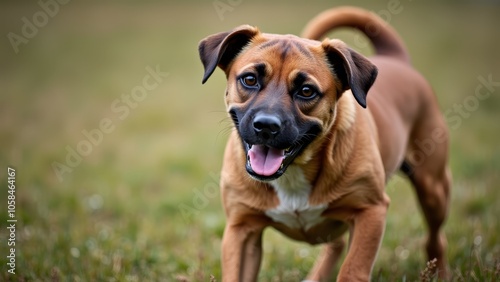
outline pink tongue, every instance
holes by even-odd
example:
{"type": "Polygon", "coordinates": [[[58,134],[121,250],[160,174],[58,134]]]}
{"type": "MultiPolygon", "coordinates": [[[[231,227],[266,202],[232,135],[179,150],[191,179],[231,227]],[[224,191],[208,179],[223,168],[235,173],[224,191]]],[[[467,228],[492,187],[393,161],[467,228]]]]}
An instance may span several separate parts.
{"type": "Polygon", "coordinates": [[[252,168],[254,172],[260,175],[267,176],[273,175],[279,169],[284,158],[284,150],[282,150],[271,148],[261,145],[253,145],[251,149],[249,150],[248,155],[250,159],[250,163],[252,168]]]}

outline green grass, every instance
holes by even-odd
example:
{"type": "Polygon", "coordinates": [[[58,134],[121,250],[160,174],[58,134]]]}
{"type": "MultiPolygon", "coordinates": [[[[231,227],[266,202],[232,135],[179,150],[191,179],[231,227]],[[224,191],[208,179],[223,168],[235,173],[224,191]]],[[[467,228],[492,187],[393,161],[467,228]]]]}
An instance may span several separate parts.
{"type": "MultiPolygon", "coordinates": [[[[220,20],[210,1],[174,2],[146,1],[141,3],[112,1],[107,3],[70,1],[15,54],[6,36],[10,32],[21,33],[23,16],[31,19],[40,6],[5,2],[0,3],[0,63],[0,182],[2,186],[0,212],[0,281],[210,281],[210,274],[220,281],[220,243],[225,221],[217,188],[217,179],[229,125],[223,105],[224,75],[218,70],[206,85],[201,86],[202,68],[197,55],[197,43],[205,36],[246,23],[256,25],[266,32],[298,33],[310,17],[334,4],[321,1],[262,2],[243,1],[220,20]],[[76,167],[59,181],[52,167],[53,162],[65,163],[67,146],[75,149],[85,138],[81,131],[96,129],[103,118],[109,118],[115,127],[76,167]],[[111,106],[113,101],[142,83],[147,65],[170,74],[121,120],[111,106]],[[17,169],[16,190],[17,245],[16,276],[7,274],[7,181],[6,172],[8,164],[17,169]]],[[[451,209],[445,230],[448,237],[448,254],[455,281],[494,281],[500,271],[500,189],[500,125],[500,91],[499,87],[452,131],[451,162],[454,178],[451,209]]],[[[401,33],[412,55],[414,65],[432,83],[444,112],[473,94],[480,76],[492,75],[494,81],[500,81],[500,38],[498,32],[500,6],[492,4],[452,3],[432,4],[419,1],[401,1],[404,10],[391,18],[391,24],[401,33]]],[[[412,190],[406,181],[392,181],[386,188],[392,200],[385,236],[374,271],[374,281],[416,281],[426,264],[423,246],[426,231],[412,190]]],[[[260,281],[298,281],[307,274],[319,249],[289,240],[271,229],[265,232],[264,253],[260,281]]],[[[376,12],[387,8],[387,2],[355,1],[360,5],[376,12]]],[[[334,33],[353,45],[353,35],[345,31],[334,33]]]]}

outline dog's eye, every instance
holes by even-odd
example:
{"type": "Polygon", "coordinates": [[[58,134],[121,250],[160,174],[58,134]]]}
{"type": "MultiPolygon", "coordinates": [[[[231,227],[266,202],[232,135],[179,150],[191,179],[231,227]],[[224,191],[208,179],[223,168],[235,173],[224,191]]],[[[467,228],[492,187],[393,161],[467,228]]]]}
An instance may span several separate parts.
{"type": "Polygon", "coordinates": [[[313,87],[306,85],[305,86],[301,86],[303,87],[297,93],[300,98],[306,99],[310,99],[314,98],[317,94],[316,90],[313,87]]]}
{"type": "Polygon", "coordinates": [[[249,74],[244,76],[240,79],[242,83],[244,86],[252,88],[258,86],[257,80],[256,76],[249,74]]]}

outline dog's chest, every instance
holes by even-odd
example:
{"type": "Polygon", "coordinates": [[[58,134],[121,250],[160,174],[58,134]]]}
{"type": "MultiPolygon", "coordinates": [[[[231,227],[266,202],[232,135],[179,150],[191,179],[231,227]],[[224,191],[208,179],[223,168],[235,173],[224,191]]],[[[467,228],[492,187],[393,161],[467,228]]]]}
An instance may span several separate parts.
{"type": "Polygon", "coordinates": [[[273,209],[267,210],[265,214],[274,220],[274,221],[282,223],[290,228],[307,230],[324,220],[321,215],[327,206],[326,204],[316,205],[310,205],[308,200],[311,192],[311,186],[306,179],[301,169],[293,165],[288,168],[286,173],[278,179],[271,182],[272,185],[279,199],[279,205],[273,209]]]}

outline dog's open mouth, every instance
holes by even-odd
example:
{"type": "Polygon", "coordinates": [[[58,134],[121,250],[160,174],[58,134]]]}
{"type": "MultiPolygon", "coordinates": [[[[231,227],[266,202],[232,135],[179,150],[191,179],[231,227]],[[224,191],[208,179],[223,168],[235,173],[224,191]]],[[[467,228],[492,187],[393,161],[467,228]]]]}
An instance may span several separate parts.
{"type": "Polygon", "coordinates": [[[321,124],[314,121],[305,122],[301,122],[299,127],[293,123],[293,130],[289,128],[282,128],[280,134],[272,133],[268,136],[259,135],[255,133],[256,129],[248,125],[248,120],[245,122],[239,122],[244,118],[240,118],[236,109],[231,109],[229,112],[237,130],[246,155],[246,171],[254,178],[261,181],[270,181],[278,178],[284,174],[288,167],[322,131],[321,124]]]}
{"type": "Polygon", "coordinates": [[[250,175],[260,180],[272,180],[280,177],[285,172],[287,167],[292,163],[296,156],[300,153],[302,146],[300,145],[290,147],[286,149],[280,149],[274,148],[264,145],[260,145],[256,144],[252,145],[244,142],[247,155],[247,159],[246,168],[250,175]]]}

